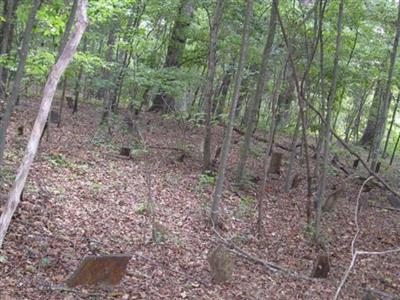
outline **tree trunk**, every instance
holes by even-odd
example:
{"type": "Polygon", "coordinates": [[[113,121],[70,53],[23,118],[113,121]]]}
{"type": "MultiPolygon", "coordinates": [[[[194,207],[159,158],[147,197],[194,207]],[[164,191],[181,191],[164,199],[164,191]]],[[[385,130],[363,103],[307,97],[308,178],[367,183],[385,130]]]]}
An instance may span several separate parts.
{"type": "Polygon", "coordinates": [[[366,127],[361,138],[359,142],[360,145],[365,146],[369,146],[371,145],[373,141],[378,114],[381,101],[382,95],[383,90],[381,85],[381,81],[377,81],[373,98],[373,101],[369,110],[368,118],[366,127]]]}
{"type": "MultiPolygon", "coordinates": [[[[274,89],[273,97],[271,103],[271,110],[272,114],[270,130],[268,141],[268,145],[264,155],[263,167],[263,171],[261,183],[257,191],[256,195],[258,206],[257,231],[259,237],[261,237],[263,232],[264,204],[265,192],[268,173],[271,167],[271,163],[273,160],[271,156],[273,150],[275,135],[277,122],[276,121],[277,103],[280,92],[280,87],[282,80],[283,73],[283,69],[278,76],[274,89]]],[[[278,9],[278,3],[276,3],[276,9],[278,9]]]]}
{"type": "Polygon", "coordinates": [[[397,111],[399,105],[400,97],[400,93],[397,97],[397,99],[395,105],[393,109],[393,113],[392,117],[387,134],[385,143],[383,152],[382,153],[382,159],[384,159],[386,155],[387,148],[389,143],[391,133],[393,126],[394,122],[395,124],[395,119],[397,111]]]}
{"type": "Polygon", "coordinates": [[[294,166],[294,162],[296,157],[296,147],[298,139],[299,128],[300,124],[300,117],[298,117],[293,135],[290,149],[291,149],[290,159],[289,162],[286,176],[285,185],[285,192],[289,192],[291,185],[292,171],[294,166]]]}
{"type": "Polygon", "coordinates": [[[400,140],[400,135],[399,133],[396,141],[395,146],[392,153],[390,161],[390,165],[392,165],[395,155],[395,154],[397,150],[398,145],[400,140]]]}
{"type": "MultiPolygon", "coordinates": [[[[17,0],[4,0],[3,13],[3,17],[5,21],[1,29],[1,34],[0,55],[4,55],[8,54],[11,48],[13,27],[13,21],[15,16],[15,12],[17,7],[17,0]]],[[[6,72],[4,67],[0,65],[0,95],[6,95],[6,91],[5,78],[7,78],[6,72]]]]}
{"type": "Polygon", "coordinates": [[[400,34],[400,2],[398,5],[398,13],[396,23],[396,33],[393,44],[393,48],[390,57],[390,61],[387,79],[384,92],[383,98],[383,102],[380,116],[377,121],[375,134],[372,147],[371,168],[373,170],[375,170],[378,162],[378,158],[379,152],[383,137],[386,125],[386,120],[390,101],[391,97],[391,88],[394,70],[396,59],[398,46],[400,34]]]}
{"type": "Polygon", "coordinates": [[[240,93],[243,69],[247,58],[248,46],[250,27],[253,11],[253,0],[247,0],[246,15],[243,30],[238,69],[237,69],[234,80],[234,87],[229,116],[229,121],[225,132],[220,159],[220,160],[216,182],[216,186],[213,195],[213,200],[211,208],[211,220],[214,225],[218,223],[220,212],[219,208],[220,206],[220,201],[223,189],[226,167],[229,156],[230,149],[233,129],[235,120],[235,113],[236,107],[240,93]]]}
{"type": "Polygon", "coordinates": [[[279,0],[273,0],[273,5],[271,11],[269,26],[269,30],[267,40],[265,45],[256,88],[255,95],[250,100],[249,106],[249,110],[246,122],[246,128],[243,142],[240,151],[240,155],[239,162],[237,170],[237,180],[239,184],[243,184],[243,180],[245,175],[245,168],[250,147],[251,137],[254,130],[257,111],[263,95],[268,76],[267,75],[268,63],[273,44],[275,34],[276,26],[276,7],[278,6],[279,0]]]}
{"type": "Polygon", "coordinates": [[[336,89],[339,65],[339,57],[341,45],[341,38],[343,23],[344,0],[340,0],[339,9],[337,25],[337,31],[335,51],[333,66],[332,85],[326,103],[326,123],[324,127],[323,134],[323,146],[322,161],[320,166],[319,179],[319,184],[318,189],[315,200],[316,209],[315,224],[316,235],[317,241],[320,237],[320,221],[322,210],[323,199],[326,187],[326,171],[328,163],[328,157],[330,149],[330,131],[332,115],[333,104],[336,98],[336,89]]]}
{"type": "MultiPolygon", "coordinates": [[[[64,49],[69,37],[73,26],[77,8],[78,0],[74,0],[72,6],[70,14],[61,40],[58,54],[57,58],[59,57],[64,49]]],[[[65,97],[67,85],[67,77],[65,76],[63,83],[63,88],[62,93],[59,110],[59,118],[57,126],[59,129],[61,126],[62,114],[63,110],[63,106],[65,101],[65,97]]]]}
{"type": "Polygon", "coordinates": [[[219,92],[217,95],[217,104],[215,112],[215,116],[220,120],[225,108],[226,102],[227,97],[232,76],[232,70],[228,70],[225,74],[222,79],[222,82],[220,87],[219,92]]]}
{"type": "Polygon", "coordinates": [[[203,146],[203,170],[207,170],[210,168],[211,160],[211,127],[212,109],[213,87],[216,65],[216,58],[218,38],[219,27],[223,12],[223,6],[224,0],[217,0],[213,18],[210,36],[210,42],[208,62],[208,69],[205,90],[206,111],[205,128],[205,136],[203,146]]]}
{"type": "MultiPolygon", "coordinates": [[[[112,96],[110,91],[112,86],[108,86],[111,80],[111,71],[109,70],[104,70],[104,72],[103,77],[106,82],[107,80],[107,86],[102,88],[101,95],[103,99],[103,113],[101,121],[101,124],[106,124],[109,126],[108,122],[111,114],[111,106],[112,96]]],[[[106,58],[107,62],[111,63],[113,58],[113,48],[115,41],[115,28],[111,28],[111,29],[108,36],[107,45],[107,53],[106,58]]]]}
{"type": "Polygon", "coordinates": [[[8,99],[4,113],[2,117],[0,129],[0,166],[2,166],[3,162],[5,147],[7,130],[10,122],[11,116],[15,106],[19,94],[21,83],[25,68],[25,64],[28,54],[28,52],[32,36],[32,31],[35,21],[37,12],[41,3],[41,0],[34,0],[25,30],[19,55],[19,61],[10,98],[8,99]]]}
{"type": "Polygon", "coordinates": [[[59,129],[61,126],[62,118],[63,108],[65,100],[65,96],[67,87],[67,76],[64,76],[63,86],[62,91],[61,100],[60,98],[59,114],[59,118],[57,126],[59,129]]]}
{"type": "Polygon", "coordinates": [[[77,8],[78,0],[73,0],[73,2],[70,14],[61,40],[59,49],[58,56],[59,57],[64,49],[70,35],[71,30],[74,23],[76,12],[77,8]]]}
{"type": "Polygon", "coordinates": [[[42,133],[49,113],[54,95],[56,91],[58,81],[70,62],[76,50],[87,25],[87,16],[86,12],[87,8],[87,0],[79,0],[78,5],[75,31],[65,46],[64,50],[51,71],[43,91],[42,101],[40,107],[26,150],[24,157],[20,166],[14,183],[11,189],[10,195],[0,219],[0,249],[2,245],[13,215],[19,203],[21,194],[25,184],[30,168],[32,164],[38,148],[40,137],[42,133]]]}
{"type": "MultiPolygon", "coordinates": [[[[174,25],[171,37],[169,41],[165,64],[164,65],[165,68],[180,68],[185,46],[186,45],[187,33],[186,34],[187,29],[190,25],[194,10],[194,5],[191,0],[181,0],[180,6],[178,12],[174,25]]],[[[152,111],[162,111],[164,112],[173,111],[175,106],[175,99],[164,91],[160,91],[154,99],[152,107],[149,109],[152,111]]]]}

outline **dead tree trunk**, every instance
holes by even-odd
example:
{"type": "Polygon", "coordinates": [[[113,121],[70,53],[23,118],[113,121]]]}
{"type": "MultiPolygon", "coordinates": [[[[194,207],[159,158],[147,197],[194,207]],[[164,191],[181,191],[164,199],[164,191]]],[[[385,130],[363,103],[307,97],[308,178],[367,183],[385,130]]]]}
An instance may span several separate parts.
{"type": "Polygon", "coordinates": [[[0,219],[0,249],[2,245],[13,215],[20,201],[20,196],[23,189],[30,169],[38,149],[39,141],[47,119],[51,106],[54,95],[56,91],[58,81],[69,64],[76,50],[87,25],[87,8],[88,0],[79,0],[78,3],[76,27],[74,32],[69,40],[66,44],[64,49],[50,73],[43,91],[43,96],[39,110],[26,150],[24,157],[20,166],[14,183],[11,189],[10,195],[0,219]]]}

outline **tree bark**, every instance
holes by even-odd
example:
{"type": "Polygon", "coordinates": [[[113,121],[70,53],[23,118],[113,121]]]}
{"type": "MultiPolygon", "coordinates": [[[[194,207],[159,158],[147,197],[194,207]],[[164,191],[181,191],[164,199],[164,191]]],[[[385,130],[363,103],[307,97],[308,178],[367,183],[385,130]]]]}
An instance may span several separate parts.
{"type": "Polygon", "coordinates": [[[247,0],[246,15],[243,30],[239,61],[238,69],[237,69],[234,80],[234,88],[229,116],[229,121],[225,132],[220,159],[220,160],[216,182],[216,186],[213,195],[213,200],[211,208],[211,219],[213,224],[218,224],[220,212],[220,201],[223,189],[226,168],[230,150],[232,135],[235,119],[235,113],[236,107],[240,94],[242,75],[247,57],[249,40],[250,24],[253,12],[253,0],[247,0]]]}

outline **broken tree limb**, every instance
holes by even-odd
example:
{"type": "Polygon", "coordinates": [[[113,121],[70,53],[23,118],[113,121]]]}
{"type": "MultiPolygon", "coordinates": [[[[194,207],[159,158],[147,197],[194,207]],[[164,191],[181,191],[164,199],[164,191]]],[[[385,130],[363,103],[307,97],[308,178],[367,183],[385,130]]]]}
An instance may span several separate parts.
{"type": "Polygon", "coordinates": [[[4,210],[0,218],[0,249],[2,245],[13,215],[20,201],[20,196],[23,189],[32,164],[36,155],[41,135],[45,126],[49,113],[58,82],[71,60],[76,51],[82,36],[87,26],[87,8],[88,0],[79,0],[78,4],[76,25],[75,30],[62,52],[56,63],[53,67],[49,75],[43,91],[43,95],[40,106],[25,153],[24,157],[18,171],[7,202],[4,210]]]}

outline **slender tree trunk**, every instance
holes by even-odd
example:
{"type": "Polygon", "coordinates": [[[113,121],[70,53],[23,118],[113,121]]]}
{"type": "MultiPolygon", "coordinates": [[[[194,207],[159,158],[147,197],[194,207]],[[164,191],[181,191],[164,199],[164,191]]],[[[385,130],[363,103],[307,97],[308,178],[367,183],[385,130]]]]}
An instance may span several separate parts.
{"type": "Polygon", "coordinates": [[[220,160],[216,182],[216,186],[213,195],[213,200],[211,208],[211,219],[214,225],[218,223],[220,212],[220,201],[223,189],[226,167],[229,156],[232,136],[235,119],[235,111],[237,102],[240,95],[240,91],[242,79],[242,75],[247,57],[250,27],[253,11],[253,0],[247,0],[246,15],[243,30],[238,68],[235,75],[234,82],[234,87],[231,105],[230,107],[229,120],[225,133],[220,158],[220,160]]]}
{"type": "Polygon", "coordinates": [[[227,71],[223,77],[220,89],[220,91],[218,94],[218,105],[217,103],[215,114],[218,119],[220,119],[221,114],[223,114],[225,108],[227,96],[228,94],[229,88],[231,81],[232,73],[230,69],[229,71],[227,71]]]}
{"type": "Polygon", "coordinates": [[[294,166],[294,162],[296,157],[296,147],[298,139],[298,136],[300,124],[300,117],[298,117],[292,139],[291,146],[291,153],[287,171],[285,183],[285,192],[289,192],[289,191],[291,187],[292,171],[294,166]]]}
{"type": "Polygon", "coordinates": [[[336,89],[339,66],[339,58],[341,46],[341,37],[343,24],[344,4],[344,0],[340,0],[337,27],[337,31],[335,51],[333,67],[332,81],[332,85],[326,103],[326,123],[323,132],[323,146],[322,161],[320,166],[319,179],[319,184],[318,189],[315,200],[316,210],[315,223],[316,237],[318,241],[320,237],[320,222],[322,211],[322,204],[325,191],[326,187],[326,171],[328,163],[328,157],[330,149],[330,131],[332,115],[333,104],[336,98],[336,89]]]}
{"type": "MultiPolygon", "coordinates": [[[[77,8],[78,0],[74,0],[72,6],[71,10],[61,41],[57,58],[59,57],[64,49],[69,37],[73,26],[77,8]]],[[[59,118],[57,126],[59,129],[61,126],[63,107],[65,101],[65,97],[67,85],[67,78],[66,75],[63,81],[63,87],[61,99],[59,109],[59,118]]]]}
{"type": "Polygon", "coordinates": [[[262,98],[267,80],[268,64],[270,55],[273,45],[276,28],[276,8],[279,4],[279,0],[273,0],[273,5],[271,9],[268,37],[265,45],[256,88],[255,95],[250,100],[249,106],[249,110],[246,122],[246,128],[243,142],[240,150],[240,154],[239,163],[237,169],[237,180],[239,184],[243,184],[243,180],[245,176],[245,168],[250,147],[251,137],[254,130],[255,124],[255,119],[257,112],[257,108],[258,108],[262,98]]]}
{"type": "MultiPolygon", "coordinates": [[[[288,59],[292,68],[292,74],[298,100],[299,114],[301,122],[302,130],[302,136],[304,152],[305,161],[306,165],[307,181],[307,221],[309,222],[310,218],[311,204],[311,197],[312,193],[311,186],[311,175],[309,159],[308,150],[307,129],[307,125],[305,115],[305,104],[304,91],[302,83],[300,84],[299,78],[297,74],[293,57],[292,48],[288,36],[286,32],[278,9],[276,10],[277,18],[279,22],[284,40],[288,53],[288,59]]],[[[302,78],[306,78],[307,69],[302,78]]]]}
{"type": "Polygon", "coordinates": [[[37,12],[41,3],[41,0],[34,0],[25,30],[19,55],[19,61],[17,70],[12,89],[11,95],[7,102],[5,110],[1,121],[0,130],[0,166],[2,166],[3,162],[7,130],[10,122],[11,116],[15,106],[19,94],[21,83],[25,68],[25,64],[28,54],[28,52],[32,36],[32,31],[35,21],[37,12]]]}
{"type": "Polygon", "coordinates": [[[61,100],[60,98],[59,114],[59,118],[57,126],[59,129],[61,126],[62,118],[63,108],[65,100],[66,91],[67,87],[67,76],[64,76],[63,86],[62,91],[61,100]]]}
{"type": "Polygon", "coordinates": [[[73,107],[72,114],[74,114],[78,112],[78,105],[79,101],[80,87],[83,71],[83,67],[82,65],[79,69],[79,72],[75,82],[74,95],[74,102],[73,107]]]}
{"type": "Polygon", "coordinates": [[[349,141],[351,132],[354,134],[359,123],[361,114],[364,104],[369,92],[369,88],[367,87],[363,92],[361,97],[356,97],[352,106],[352,108],[348,114],[346,122],[345,136],[345,140],[346,144],[349,141]]]}
{"type": "MultiPolygon", "coordinates": [[[[78,112],[78,108],[79,98],[82,80],[83,70],[83,65],[80,65],[78,75],[75,81],[74,94],[74,102],[73,107],[72,114],[74,114],[78,112]]],[[[87,51],[87,40],[85,37],[83,40],[83,47],[82,51],[85,52],[87,51]]]]}
{"type": "Polygon", "coordinates": [[[40,108],[26,149],[25,155],[20,166],[14,183],[11,189],[10,195],[0,219],[0,249],[2,245],[13,215],[19,203],[21,194],[23,189],[31,166],[34,160],[39,144],[40,137],[43,131],[51,106],[54,95],[56,91],[58,81],[70,62],[76,50],[87,25],[87,17],[86,13],[87,7],[87,0],[78,0],[77,19],[75,30],[71,38],[67,43],[61,55],[52,69],[49,76],[43,91],[43,96],[40,108]]]}
{"type": "Polygon", "coordinates": [[[400,34],[400,2],[398,5],[398,13],[396,23],[396,34],[394,39],[393,46],[390,57],[390,61],[387,79],[385,87],[384,94],[383,103],[381,113],[377,123],[373,144],[372,149],[371,169],[375,171],[378,161],[379,151],[382,141],[386,125],[386,120],[390,101],[391,97],[391,88],[394,70],[396,59],[398,46],[400,34]]]}
{"type": "Polygon", "coordinates": [[[395,124],[395,119],[397,111],[399,105],[400,97],[400,92],[399,95],[398,94],[397,99],[395,105],[393,109],[393,113],[392,117],[387,134],[385,143],[383,152],[382,153],[382,159],[384,159],[386,155],[387,148],[389,143],[391,133],[394,122],[395,124]]]}
{"type": "Polygon", "coordinates": [[[264,155],[262,179],[256,194],[257,201],[258,205],[258,209],[257,228],[258,236],[261,237],[263,232],[264,204],[265,192],[266,187],[266,183],[268,175],[268,169],[270,168],[271,158],[272,153],[274,144],[275,135],[277,123],[276,121],[277,103],[280,92],[280,87],[282,79],[283,73],[283,69],[277,78],[274,90],[273,98],[271,102],[271,110],[272,114],[270,130],[268,141],[268,145],[266,151],[264,155]]]}
{"type": "MultiPolygon", "coordinates": [[[[103,113],[101,121],[101,124],[108,124],[108,121],[110,117],[111,111],[110,106],[111,108],[111,104],[110,104],[112,100],[111,95],[109,83],[107,83],[107,85],[109,87],[103,88],[101,93],[103,98],[103,113]]],[[[113,58],[113,48],[115,41],[115,28],[111,28],[111,29],[108,36],[107,45],[107,53],[106,58],[107,62],[111,63],[113,58]]],[[[111,78],[111,71],[109,70],[104,70],[103,79],[109,82],[110,82],[111,78]]]]}
{"type": "Polygon", "coordinates": [[[208,63],[208,70],[205,89],[206,112],[205,129],[205,136],[203,146],[203,170],[207,170],[210,168],[211,160],[211,127],[212,109],[213,87],[216,65],[216,60],[218,37],[219,27],[223,12],[223,8],[224,0],[217,0],[213,18],[211,30],[209,54],[208,63]]]}
{"type": "Polygon", "coordinates": [[[70,14],[66,25],[65,30],[62,37],[59,49],[58,56],[59,57],[64,49],[69,37],[70,37],[70,33],[72,29],[72,27],[74,23],[75,18],[77,9],[78,0],[73,0],[73,2],[70,14]]]}
{"type": "Polygon", "coordinates": [[[399,133],[396,141],[395,146],[392,153],[390,161],[390,165],[392,165],[395,155],[395,154],[397,150],[398,145],[400,140],[400,135],[399,133]]]}

